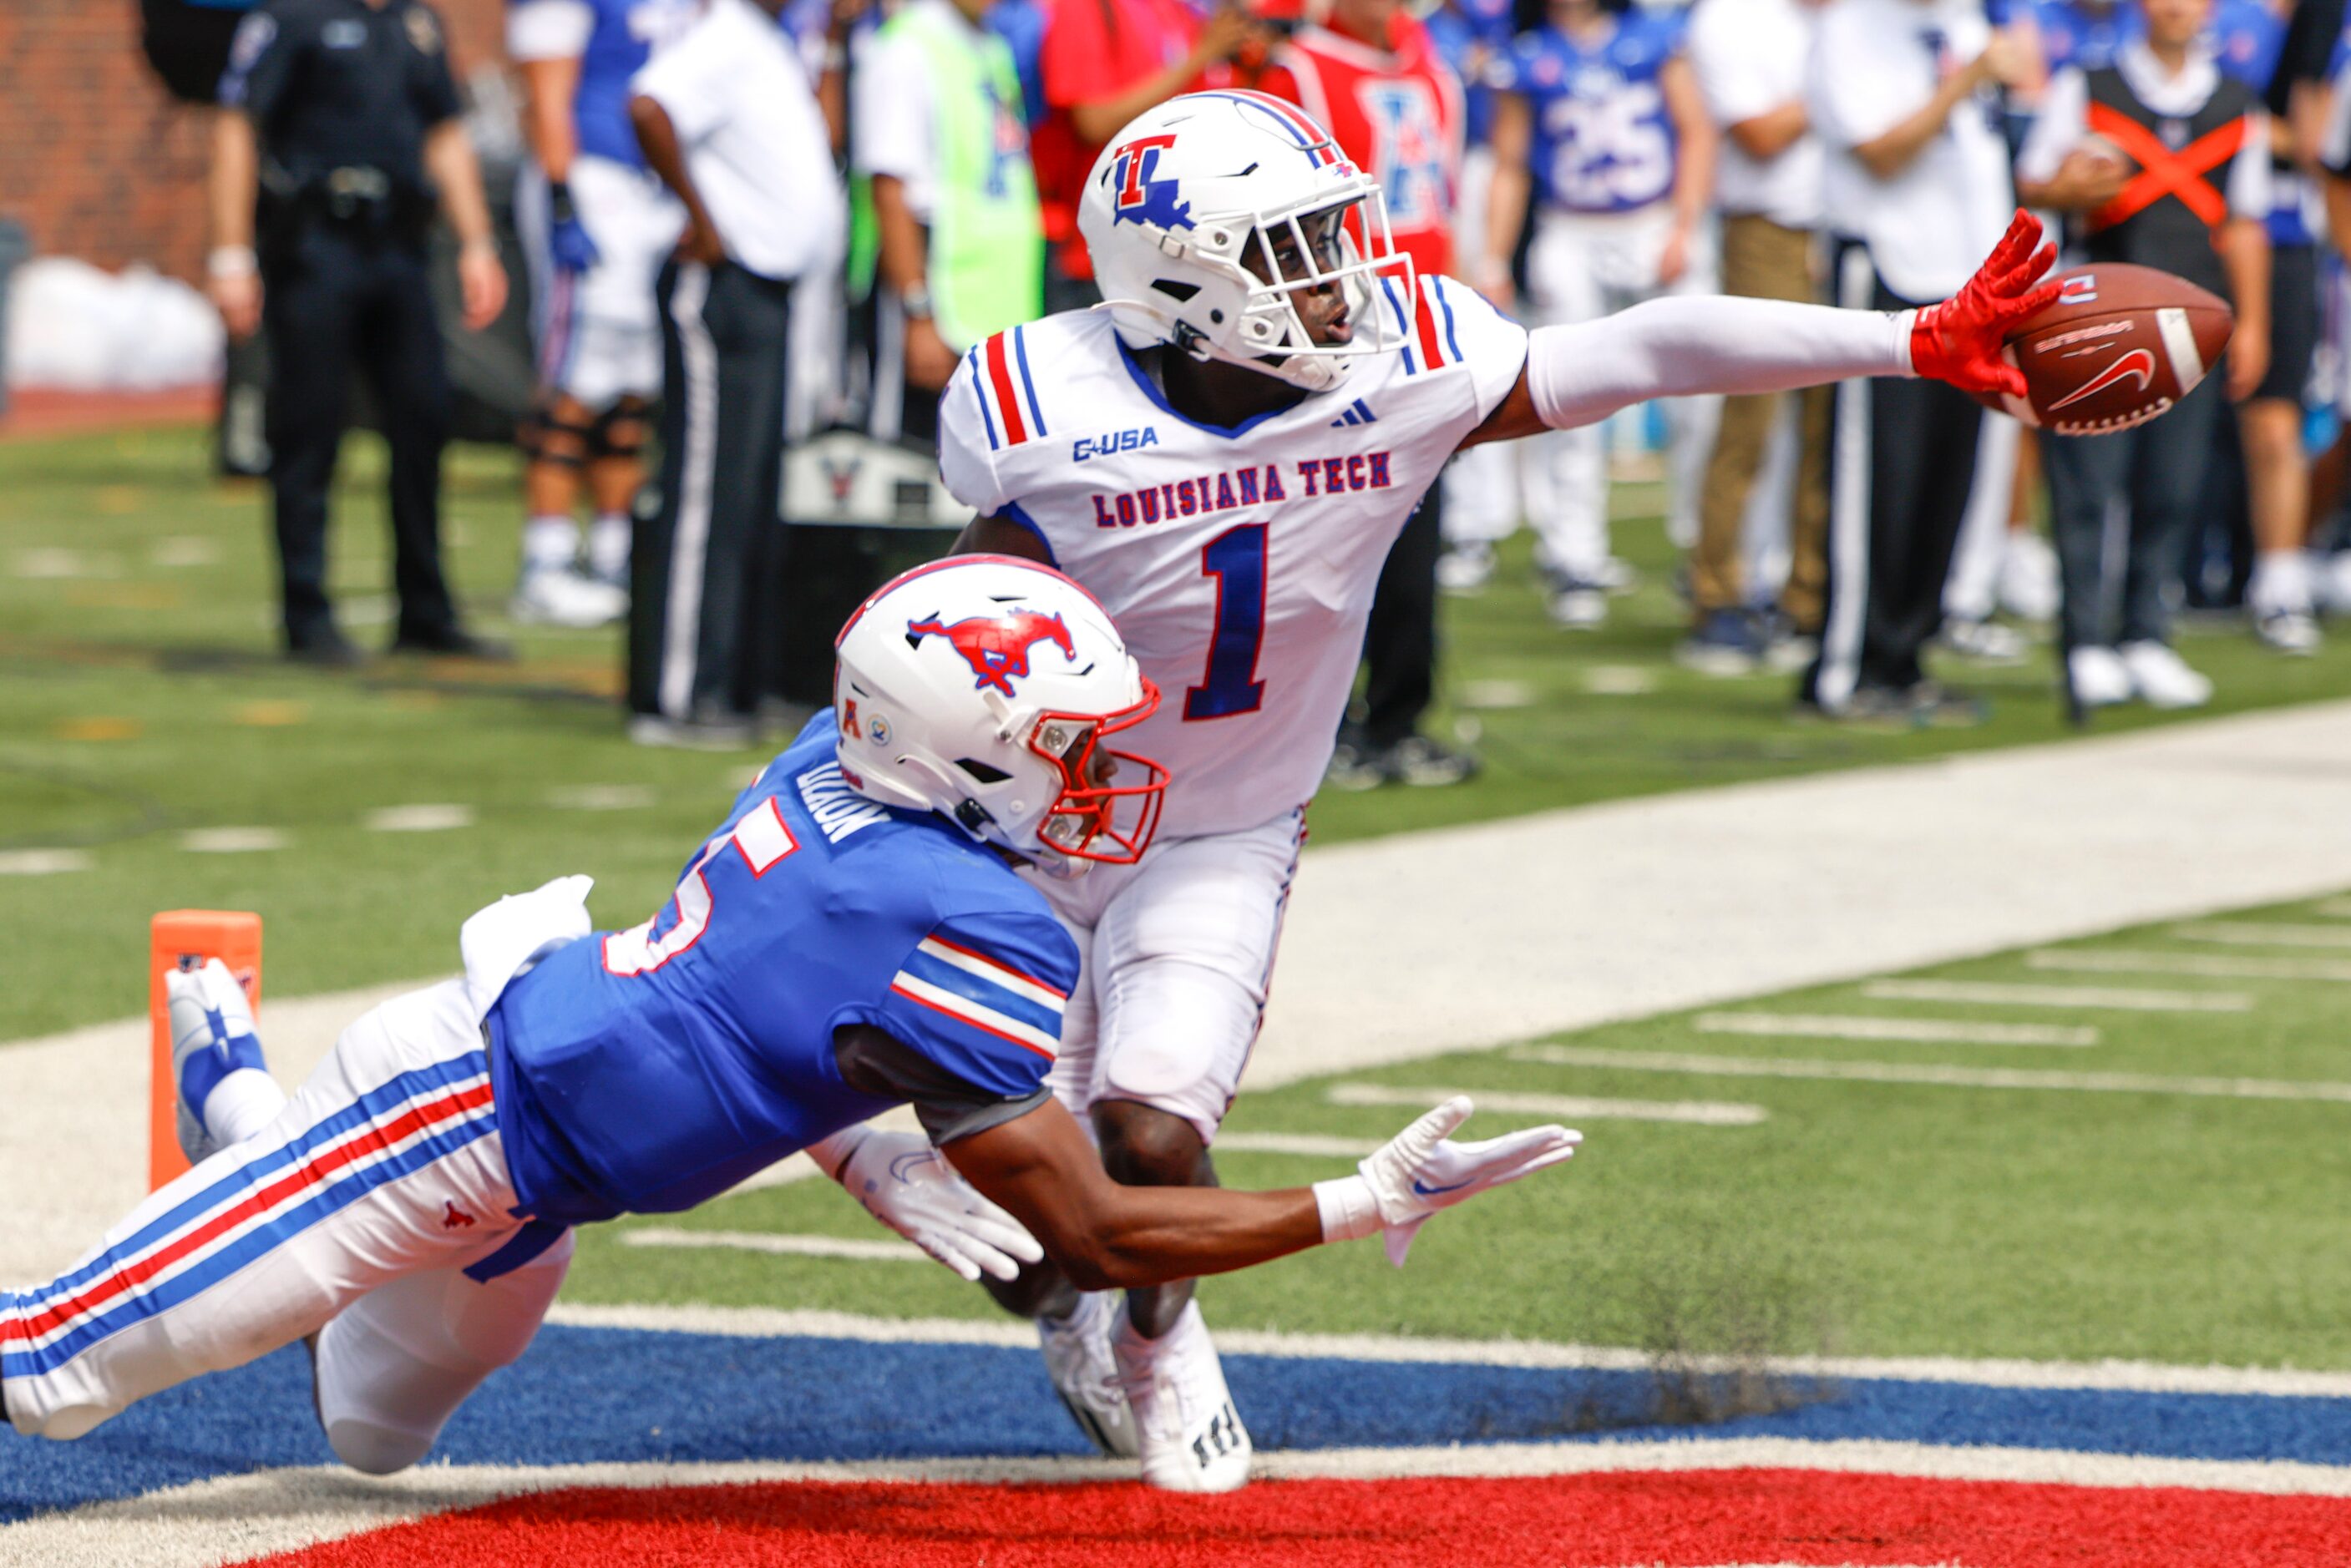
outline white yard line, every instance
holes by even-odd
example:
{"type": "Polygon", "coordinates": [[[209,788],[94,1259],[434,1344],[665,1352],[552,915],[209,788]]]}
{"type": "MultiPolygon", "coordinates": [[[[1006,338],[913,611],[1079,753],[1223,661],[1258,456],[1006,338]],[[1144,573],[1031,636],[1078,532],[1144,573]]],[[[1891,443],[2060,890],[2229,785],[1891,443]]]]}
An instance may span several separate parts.
{"type": "Polygon", "coordinates": [[[1354,1138],[1320,1135],[1264,1132],[1256,1133],[1219,1131],[1213,1147],[1217,1153],[1246,1152],[1333,1158],[1358,1159],[1383,1147],[1383,1140],[1354,1138]]]}
{"type": "MultiPolygon", "coordinates": [[[[1067,1483],[1131,1480],[1132,1461],[1040,1458],[829,1462],[613,1462],[549,1467],[425,1465],[390,1478],[370,1478],[333,1466],[265,1470],[171,1487],[141,1496],[0,1526],[0,1560],[60,1568],[211,1568],[510,1497],[580,1489],[635,1489],[794,1483],[1067,1483]]],[[[1259,1453],[1253,1472],[1267,1480],[1359,1480],[1406,1477],[1507,1477],[1779,1469],[1972,1481],[2210,1490],[2276,1496],[2351,1497],[2351,1468],[2294,1463],[2166,1459],[2044,1449],[1961,1448],[1886,1440],[1688,1439],[1454,1445],[1416,1449],[1344,1449],[1259,1453]]]]}
{"type": "Polygon", "coordinates": [[[2351,1104],[2351,1083],[2316,1082],[1957,1066],[1922,1064],[1773,1058],[1643,1052],[1554,1045],[1525,1047],[1510,1053],[1515,1059],[1554,1065],[1685,1075],[1858,1082],[1932,1086],[2106,1093],[2351,1104]]]}
{"type": "Polygon", "coordinates": [[[471,826],[475,819],[474,807],[460,804],[417,804],[381,809],[363,817],[362,826],[371,831],[392,833],[423,833],[453,830],[471,826]]]}
{"type": "Polygon", "coordinates": [[[699,1231],[671,1227],[650,1227],[620,1231],[618,1240],[627,1246],[645,1248],[732,1250],[788,1256],[898,1262],[928,1262],[925,1253],[903,1240],[848,1239],[819,1235],[722,1231],[699,1231]]]}
{"type": "Polygon", "coordinates": [[[2335,898],[2322,901],[2313,906],[2309,912],[2314,915],[2333,919],[2351,918],[2351,898],[2335,898]]]}
{"type": "Polygon", "coordinates": [[[2090,1047],[2099,1044],[2099,1033],[2095,1027],[1978,1023],[1972,1021],[1874,1016],[1710,1012],[1699,1014],[1693,1025],[1700,1033],[1780,1037],[1833,1038],[1874,1041],[2046,1047],[2090,1047]]]}
{"type": "Polygon", "coordinates": [[[2099,949],[2031,951],[2024,956],[2027,968],[2047,971],[2138,974],[2196,978],[2244,979],[2351,983],[2351,961],[2182,953],[2099,949]]]}
{"type": "Polygon", "coordinates": [[[2242,1012],[2253,1008],[2253,997],[2241,992],[1920,980],[1887,980],[1866,982],[1862,992],[1868,999],[2061,1009],[2206,1012],[2242,1012]]]}
{"type": "Polygon", "coordinates": [[[1769,1113],[1762,1106],[1732,1103],[1688,1101],[1670,1102],[1476,1090],[1455,1087],[1405,1087],[1364,1084],[1338,1084],[1330,1088],[1326,1096],[1332,1104],[1348,1106],[1399,1106],[1426,1110],[1457,1095],[1470,1095],[1480,1110],[1583,1120],[1617,1119],[1719,1127],[1752,1127],[1768,1119],[1769,1113]]]}
{"type": "Polygon", "coordinates": [[[2258,921],[2240,922],[2210,922],[2175,927],[2171,934],[2184,940],[2229,945],[2313,949],[2351,949],[2351,926],[2300,924],[2258,921]]]}
{"type": "MultiPolygon", "coordinates": [[[[2351,888],[2351,816],[2340,809],[2341,779],[2351,773],[2351,702],[2336,702],[2033,748],[1639,799],[1310,851],[1292,895],[1273,1001],[1246,1084],[1258,1087],[1447,1052],[1512,1044],[1595,1023],[1694,1009],[2160,920],[2191,919],[2260,903],[2314,898],[2351,888]]],[[[11,1199],[0,1232],[0,1282],[36,1279],[68,1262],[143,1192],[147,1029],[143,1017],[0,1049],[0,1187],[11,1199]]],[[[261,1023],[278,1075],[298,1083],[345,1024],[391,989],[286,1001],[266,991],[261,1023]]]]}
{"type": "MultiPolygon", "coordinates": [[[[1679,1358],[1675,1366],[1696,1371],[1761,1370],[1788,1378],[1942,1382],[1992,1387],[2351,1399],[2351,1373],[2168,1365],[2133,1361],[2040,1362],[2009,1359],[1784,1356],[1752,1359],[1724,1357],[1679,1358]]],[[[744,1338],[808,1337],[892,1344],[963,1345],[1026,1350],[1036,1345],[1034,1328],[1008,1319],[900,1319],[827,1311],[706,1306],[571,1305],[559,1302],[547,1321],[573,1327],[682,1333],[744,1338]]],[[[1218,1326],[1216,1341],[1229,1354],[1275,1357],[1569,1370],[1649,1371],[1658,1364],[1654,1354],[1635,1348],[1514,1340],[1458,1340],[1391,1335],[1301,1334],[1218,1326]]]]}

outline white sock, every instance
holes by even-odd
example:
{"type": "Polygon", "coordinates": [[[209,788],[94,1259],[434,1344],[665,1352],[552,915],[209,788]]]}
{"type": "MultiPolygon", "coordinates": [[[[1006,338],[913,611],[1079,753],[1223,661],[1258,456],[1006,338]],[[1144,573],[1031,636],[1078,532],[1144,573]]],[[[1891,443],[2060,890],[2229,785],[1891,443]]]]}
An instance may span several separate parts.
{"type": "Polygon", "coordinates": [[[237,1143],[261,1130],[284,1109],[289,1097],[266,1072],[244,1067],[225,1075],[206,1097],[202,1113],[205,1129],[223,1146],[237,1143]]]}
{"type": "Polygon", "coordinates": [[[2258,553],[2247,588],[2247,603],[2258,613],[2286,612],[2306,614],[2312,610],[2312,589],[2307,560],[2302,551],[2290,549],[2258,553]]]}
{"type": "Polygon", "coordinates": [[[537,515],[527,520],[522,539],[522,558],[525,570],[561,570],[570,567],[579,554],[580,531],[573,518],[559,515],[537,515]]]}
{"type": "Polygon", "coordinates": [[[590,568],[599,577],[613,581],[622,581],[626,578],[631,553],[633,522],[629,513],[598,513],[588,535],[588,553],[590,568]]]}

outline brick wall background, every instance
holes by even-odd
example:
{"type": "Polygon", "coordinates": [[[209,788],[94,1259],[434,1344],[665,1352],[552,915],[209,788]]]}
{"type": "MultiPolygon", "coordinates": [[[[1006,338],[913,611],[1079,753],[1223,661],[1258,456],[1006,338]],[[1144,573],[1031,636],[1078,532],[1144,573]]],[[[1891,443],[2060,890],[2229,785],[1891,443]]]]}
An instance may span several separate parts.
{"type": "MultiPolygon", "coordinates": [[[[9,77],[0,99],[0,213],[26,224],[37,254],[76,256],[112,269],[137,261],[194,282],[201,276],[205,242],[204,184],[209,149],[208,113],[171,99],[141,54],[139,0],[0,0],[0,55],[9,77]]],[[[452,57],[461,81],[475,67],[498,60],[502,0],[434,0],[451,33],[452,57]]]]}

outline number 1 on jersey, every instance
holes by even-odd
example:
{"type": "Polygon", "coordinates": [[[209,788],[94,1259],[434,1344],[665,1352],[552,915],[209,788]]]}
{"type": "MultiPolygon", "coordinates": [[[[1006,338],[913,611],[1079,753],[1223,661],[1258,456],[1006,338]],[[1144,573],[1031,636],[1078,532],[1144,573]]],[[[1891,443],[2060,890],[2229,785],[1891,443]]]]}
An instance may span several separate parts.
{"type": "Polygon", "coordinates": [[[1215,537],[1202,549],[1203,572],[1217,583],[1215,623],[1203,681],[1186,691],[1183,715],[1186,722],[1215,719],[1256,711],[1261,704],[1265,683],[1256,676],[1264,627],[1267,581],[1268,524],[1238,525],[1215,537]]]}

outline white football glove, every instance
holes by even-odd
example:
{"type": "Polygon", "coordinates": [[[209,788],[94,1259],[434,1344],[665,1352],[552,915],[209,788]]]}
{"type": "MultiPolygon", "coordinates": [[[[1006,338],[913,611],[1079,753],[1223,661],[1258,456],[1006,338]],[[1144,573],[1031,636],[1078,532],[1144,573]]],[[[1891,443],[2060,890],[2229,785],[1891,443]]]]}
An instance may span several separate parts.
{"type": "Polygon", "coordinates": [[[859,1127],[850,1128],[810,1147],[807,1152],[878,1220],[967,1280],[977,1282],[983,1272],[1000,1280],[1013,1280],[1021,1264],[1041,1262],[1044,1250],[1016,1219],[971,1187],[923,1136],[859,1127]]]}
{"type": "Polygon", "coordinates": [[[1401,1269],[1419,1226],[1436,1211],[1572,1158],[1583,1134],[1552,1124],[1477,1142],[1457,1143],[1446,1137],[1472,1114],[1473,1101],[1458,1095],[1428,1112],[1359,1165],[1359,1175],[1314,1184],[1326,1241],[1349,1240],[1383,1231],[1389,1262],[1401,1269]]]}
{"type": "Polygon", "coordinates": [[[467,997],[477,1015],[485,1015],[513,979],[548,951],[590,934],[592,928],[584,902],[594,883],[589,876],[576,875],[555,879],[528,893],[507,896],[471,916],[461,929],[460,943],[467,997]]]}

